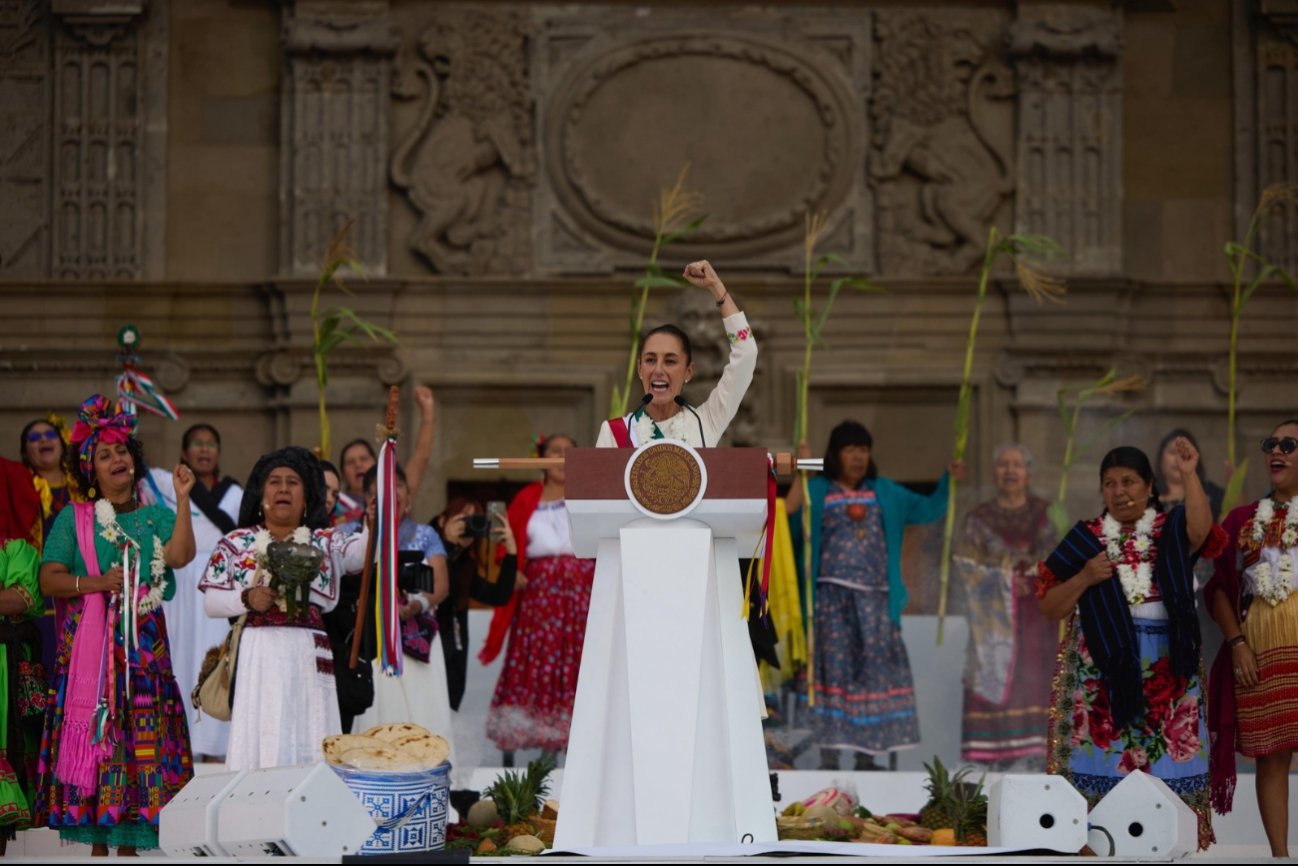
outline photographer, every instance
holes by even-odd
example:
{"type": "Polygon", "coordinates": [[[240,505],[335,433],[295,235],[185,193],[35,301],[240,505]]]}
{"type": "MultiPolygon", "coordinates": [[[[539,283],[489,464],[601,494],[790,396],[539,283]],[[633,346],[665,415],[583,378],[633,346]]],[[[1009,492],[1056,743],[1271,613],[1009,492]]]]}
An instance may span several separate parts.
{"type": "Polygon", "coordinates": [[[487,516],[480,502],[462,497],[452,499],[432,523],[446,547],[450,576],[450,598],[436,610],[445,655],[450,706],[458,711],[466,686],[469,637],[468,612],[471,601],[494,607],[506,604],[513,592],[516,582],[520,585],[525,582],[517,570],[517,548],[514,535],[503,514],[487,516]],[[500,561],[498,575],[491,581],[488,565],[489,540],[507,553],[500,561]]]}
{"type": "MultiPolygon", "coordinates": [[[[404,471],[397,466],[397,501],[401,516],[398,532],[398,551],[415,552],[421,557],[419,563],[403,564],[399,578],[404,662],[404,671],[401,677],[374,676],[374,701],[369,709],[355,719],[352,729],[361,731],[376,724],[414,722],[451,741],[451,718],[442,648],[434,608],[448,596],[449,585],[445,550],[439,537],[431,527],[416,523],[410,517],[410,494],[404,471]],[[425,592],[405,587],[430,587],[425,592]]],[[[365,474],[363,485],[367,503],[374,499],[378,468],[372,468],[365,474]]]]}

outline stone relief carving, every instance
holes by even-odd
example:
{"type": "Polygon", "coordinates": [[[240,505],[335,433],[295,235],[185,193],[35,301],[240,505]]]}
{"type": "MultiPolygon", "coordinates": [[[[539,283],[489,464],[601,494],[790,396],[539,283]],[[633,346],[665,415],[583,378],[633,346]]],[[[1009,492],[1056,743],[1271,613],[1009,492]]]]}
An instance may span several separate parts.
{"type": "Polygon", "coordinates": [[[283,37],[286,60],[283,79],[280,197],[284,215],[281,224],[281,267],[288,274],[310,275],[318,272],[326,243],[349,219],[355,223],[349,239],[369,272],[382,276],[387,268],[387,189],[382,175],[388,147],[388,96],[392,56],[396,51],[399,38],[394,26],[377,6],[361,15],[338,14],[337,10],[305,8],[286,17],[283,37]]]}
{"type": "Polygon", "coordinates": [[[54,122],[52,270],[54,277],[66,279],[131,279],[139,276],[142,266],[142,169],[144,121],[143,77],[138,19],[132,14],[97,16],[90,14],[69,16],[55,30],[54,122]]]}
{"type": "Polygon", "coordinates": [[[408,242],[439,273],[474,275],[524,273],[530,271],[530,186],[534,176],[532,109],[526,65],[528,26],[520,13],[507,10],[448,9],[438,12],[435,20],[418,38],[412,55],[400,66],[392,93],[399,99],[423,98],[418,121],[396,148],[391,159],[391,179],[421,216],[408,242]]]}
{"type": "MultiPolygon", "coordinates": [[[[1253,69],[1255,96],[1253,101],[1254,145],[1250,154],[1253,164],[1239,195],[1252,197],[1238,202],[1242,234],[1264,190],[1273,185],[1295,183],[1292,168],[1298,153],[1298,104],[1294,101],[1298,88],[1298,27],[1293,17],[1272,13],[1269,18],[1270,27],[1258,30],[1253,69]]],[[[1276,203],[1258,232],[1262,255],[1293,273],[1298,266],[1298,204],[1285,200],[1276,203]]]]}
{"type": "Polygon", "coordinates": [[[615,10],[593,20],[544,20],[533,53],[533,80],[550,96],[538,106],[544,169],[538,179],[536,217],[539,267],[544,270],[599,272],[642,264],[653,240],[652,203],[688,162],[688,187],[703,194],[707,221],[679,246],[681,256],[735,257],[757,266],[798,267],[804,215],[808,209],[828,210],[843,242],[839,250],[853,267],[870,269],[870,219],[873,212],[861,169],[866,143],[860,96],[868,85],[869,16],[841,16],[821,11],[776,17],[764,11],[726,17],[703,34],[696,15],[657,9],[647,25],[615,10]]]}
{"type": "Polygon", "coordinates": [[[1009,47],[1016,60],[1020,91],[1016,231],[1050,235],[1069,253],[1069,260],[1056,266],[1069,272],[1106,275],[1122,271],[1122,136],[1121,71],[1117,62],[1121,44],[1121,14],[1107,9],[1052,4],[1024,6],[1010,31],[1009,47]]]}
{"type": "Polygon", "coordinates": [[[878,192],[879,261],[884,274],[924,272],[963,273],[982,259],[988,227],[1014,188],[1012,148],[1012,99],[1016,89],[1012,71],[993,50],[1000,30],[998,17],[932,15],[891,11],[878,13],[876,24],[875,88],[870,101],[873,138],[869,172],[878,192]]]}
{"type": "Polygon", "coordinates": [[[48,21],[43,0],[25,0],[0,5],[0,202],[5,203],[0,209],[0,277],[31,278],[46,276],[49,228],[48,173],[50,111],[48,101],[50,72],[48,21]]]}

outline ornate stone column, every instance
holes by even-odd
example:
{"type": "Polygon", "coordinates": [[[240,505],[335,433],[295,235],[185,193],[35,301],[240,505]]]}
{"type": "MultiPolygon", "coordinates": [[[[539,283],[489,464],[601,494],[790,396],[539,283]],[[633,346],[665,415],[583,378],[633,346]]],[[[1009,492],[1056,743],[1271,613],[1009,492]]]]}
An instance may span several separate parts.
{"type": "Polygon", "coordinates": [[[57,22],[54,33],[52,146],[53,150],[51,276],[63,279],[161,278],[165,252],[166,42],[166,3],[135,0],[107,3],[90,0],[54,0],[51,7],[57,22]]]}
{"type": "Polygon", "coordinates": [[[1049,235],[1060,243],[1072,259],[1060,269],[1079,275],[1115,276],[1122,271],[1122,87],[1120,61],[1122,18],[1121,9],[1066,3],[1023,3],[1010,30],[1009,47],[1016,64],[1020,94],[1015,222],[1016,231],[1049,235]]]}
{"type": "Polygon", "coordinates": [[[0,57],[0,201],[5,205],[0,210],[0,278],[38,278],[46,276],[49,250],[49,185],[50,61],[47,4],[41,0],[24,0],[0,5],[0,32],[7,42],[0,57]]]}
{"type": "Polygon", "coordinates": [[[350,219],[355,221],[350,240],[361,262],[373,276],[387,273],[387,197],[388,105],[392,60],[399,45],[399,32],[389,17],[387,0],[340,2],[336,0],[301,0],[285,4],[283,32],[284,56],[281,123],[281,271],[285,276],[314,274],[319,269],[325,247],[334,232],[350,219]]]}
{"type": "MultiPolygon", "coordinates": [[[[1293,0],[1260,0],[1256,3],[1236,1],[1235,32],[1236,156],[1236,238],[1243,238],[1264,190],[1275,184],[1292,185],[1298,177],[1298,3],[1293,0]]],[[[1298,266],[1298,205],[1282,196],[1259,229],[1261,253],[1293,274],[1298,266]]]]}

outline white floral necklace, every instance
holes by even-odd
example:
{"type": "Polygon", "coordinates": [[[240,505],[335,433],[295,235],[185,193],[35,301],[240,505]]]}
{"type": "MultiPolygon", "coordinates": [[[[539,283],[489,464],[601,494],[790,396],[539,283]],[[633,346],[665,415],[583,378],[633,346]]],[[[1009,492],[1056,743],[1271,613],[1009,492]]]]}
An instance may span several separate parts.
{"type": "MultiPolygon", "coordinates": [[[[266,526],[260,526],[254,535],[253,548],[257,565],[256,571],[252,580],[252,586],[269,585],[270,575],[267,566],[267,553],[269,545],[275,541],[266,526]]],[[[299,526],[291,533],[291,539],[294,543],[303,544],[310,544],[312,539],[312,532],[307,526],[299,526]]],[[[281,612],[287,612],[287,599],[282,595],[278,595],[275,604],[281,612]]]]}
{"type": "Polygon", "coordinates": [[[1275,567],[1262,558],[1252,568],[1252,578],[1256,594],[1274,607],[1285,601],[1293,590],[1296,552],[1295,547],[1298,543],[1298,510],[1291,502],[1279,505],[1286,511],[1282,517],[1276,515],[1276,503],[1269,497],[1259,501],[1250,527],[1248,547],[1257,552],[1267,546],[1280,547],[1280,554],[1275,567]]]}
{"type": "Polygon", "coordinates": [[[1153,508],[1148,508],[1129,534],[1124,533],[1121,524],[1110,514],[1105,514],[1101,524],[1106,554],[1117,570],[1124,594],[1129,604],[1134,605],[1145,603],[1152,594],[1153,582],[1153,564],[1156,554],[1153,536],[1157,515],[1153,508]]]}
{"type": "Polygon", "coordinates": [[[692,418],[686,411],[682,409],[662,422],[657,422],[641,407],[633,416],[633,422],[636,426],[637,437],[642,444],[655,439],[670,438],[687,441],[686,436],[689,429],[685,422],[686,417],[692,418]]]}
{"type": "Polygon", "coordinates": [[[95,502],[94,510],[97,524],[102,528],[100,536],[122,551],[123,597],[136,599],[135,615],[145,615],[161,606],[165,589],[165,575],[166,565],[163,543],[154,535],[150,571],[149,591],[137,599],[139,591],[144,585],[141,579],[140,544],[128,535],[117,521],[116,512],[111,502],[106,499],[100,499],[95,502]],[[133,550],[136,556],[131,556],[133,550]]]}

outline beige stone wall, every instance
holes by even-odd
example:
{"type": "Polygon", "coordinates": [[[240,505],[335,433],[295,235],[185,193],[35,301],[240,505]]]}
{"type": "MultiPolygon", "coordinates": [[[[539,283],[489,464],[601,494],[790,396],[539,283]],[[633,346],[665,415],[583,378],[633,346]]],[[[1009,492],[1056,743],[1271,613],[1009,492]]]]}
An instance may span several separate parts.
{"type": "MultiPolygon", "coordinates": [[[[225,470],[241,476],[268,447],[316,442],[316,391],[308,354],[311,273],[292,277],[291,203],[357,202],[367,220],[371,278],[349,280],[356,298],[331,290],[326,303],[346,303],[400,333],[401,347],[348,350],[333,359],[329,392],[334,445],[371,432],[382,410],[385,384],[430,383],[438,395],[438,434],[430,483],[417,502],[422,515],[441,505],[447,480],[473,480],[471,456],[524,452],[533,432],[567,431],[589,444],[624,371],[631,285],[644,253],[593,217],[575,221],[567,240],[553,234],[571,193],[548,133],[584,80],[570,71],[591,47],[652,34],[657,22],[693,22],[696,32],[761,43],[765,94],[787,94],[790,117],[805,106],[783,82],[805,76],[824,78],[823,112],[844,92],[856,111],[806,135],[842,144],[826,172],[849,168],[845,185],[824,191],[839,220],[826,245],[886,287],[885,295],[843,294],[814,362],[812,441],[816,451],[836,421],[853,416],[873,427],[884,471],[905,481],[934,480],[945,462],[975,284],[969,262],[990,220],[1009,230],[1030,198],[1017,172],[1004,190],[989,179],[997,152],[1029,142],[1015,107],[1031,93],[1026,63],[1045,52],[1045,80],[1077,63],[1108,83],[1104,97],[1121,108],[1105,123],[1050,131],[1082,141],[1096,134],[1121,174],[1105,195],[1119,195],[1116,251],[1099,241],[1063,307],[1037,308],[1002,278],[987,302],[978,345],[970,502],[989,490],[991,449],[1000,441],[1023,440],[1037,452],[1039,489],[1055,490],[1061,447],[1056,392],[1116,367],[1152,377],[1145,394],[1086,414],[1085,429],[1128,407],[1138,413],[1077,464],[1068,503],[1078,515],[1095,509],[1094,466],[1103,448],[1121,441],[1150,447],[1174,423],[1199,432],[1212,478],[1221,479],[1225,430],[1224,368],[1228,299],[1222,244],[1238,230],[1238,95],[1242,13],[1212,0],[1114,10],[1108,4],[1062,3],[1051,8],[1087,9],[1082,43],[1071,44],[1032,17],[1044,4],[826,5],[479,4],[473,10],[496,16],[515,11],[525,55],[492,72],[497,96],[523,86],[528,122],[502,130],[499,118],[472,116],[469,205],[483,204],[485,223],[449,220],[478,242],[461,245],[441,227],[442,271],[410,242],[426,213],[459,187],[430,185],[430,198],[411,191],[461,145],[447,119],[468,102],[430,104],[415,64],[434,24],[464,21],[465,4],[406,2],[351,4],[356,30],[314,27],[341,7],[319,0],[285,11],[276,4],[189,0],[165,5],[165,28],[147,12],[123,25],[164,32],[166,99],[148,105],[144,124],[165,134],[163,275],[115,282],[42,278],[9,270],[12,229],[0,229],[0,295],[6,326],[0,340],[0,440],[10,455],[23,421],[52,407],[69,413],[87,392],[113,384],[116,329],[129,320],[144,332],[143,360],[183,410],[181,425],[146,419],[141,430],[155,460],[172,460],[187,421],[214,421],[225,435],[225,470]],[[329,95],[333,121],[284,127],[286,113],[311,104],[294,91],[288,69],[311,80],[364,82],[378,68],[400,93],[329,95]],[[933,45],[951,46],[987,75],[976,90],[945,66],[939,82],[910,77],[897,45],[923,55],[933,45]],[[342,147],[321,170],[342,192],[312,187],[309,173],[286,175],[287,144],[319,136],[342,147]],[[412,139],[410,185],[399,184],[392,160],[420,129],[443,137],[412,139]],[[982,143],[968,159],[941,149],[953,140],[982,143]],[[886,83],[909,97],[897,108],[878,98],[886,83]],[[376,123],[387,130],[382,154],[366,149],[376,123]],[[943,163],[982,171],[950,180],[943,163]],[[870,171],[901,153],[892,173],[870,171]]],[[[687,154],[607,130],[609,151],[591,165],[625,210],[692,156],[713,235],[667,250],[663,264],[675,268],[694,255],[711,255],[755,324],[761,347],[759,373],[738,426],[739,441],[787,448],[803,339],[790,302],[800,288],[798,239],[776,243],[744,220],[758,212],[782,220],[796,195],[764,177],[801,139],[775,115],[765,118],[776,146],[691,133],[667,120],[692,117],[689,88],[672,79],[665,108],[644,92],[645,107],[687,154]],[[722,157],[751,144],[751,163],[722,157]]],[[[1259,293],[1244,317],[1240,436],[1249,453],[1273,420],[1294,414],[1292,334],[1298,295],[1270,287],[1259,293]]],[[[651,301],[650,320],[683,319],[714,341],[701,358],[715,377],[723,354],[714,315],[700,299],[659,290],[651,301]]],[[[710,66],[679,41],[692,69],[720,71],[707,100],[750,84],[745,67],[710,66]]],[[[438,98],[467,100],[465,72],[440,70],[438,98]]],[[[1247,492],[1261,494],[1265,479],[1254,471],[1247,492]]],[[[13,89],[0,69],[0,100],[13,89]]]]}

